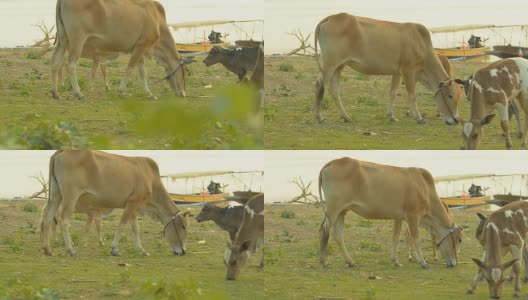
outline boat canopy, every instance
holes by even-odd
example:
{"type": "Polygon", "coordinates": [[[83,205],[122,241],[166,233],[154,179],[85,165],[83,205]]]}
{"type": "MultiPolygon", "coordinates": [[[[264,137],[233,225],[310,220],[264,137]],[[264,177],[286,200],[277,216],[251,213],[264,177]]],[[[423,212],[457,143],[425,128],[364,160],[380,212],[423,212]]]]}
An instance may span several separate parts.
{"type": "Polygon", "coordinates": [[[517,27],[528,26],[523,24],[511,25],[504,25],[482,24],[473,24],[473,25],[451,26],[450,26],[431,28],[428,30],[432,33],[441,33],[454,32],[467,31],[480,29],[491,28],[517,27]]]}
{"type": "Polygon", "coordinates": [[[161,178],[171,178],[173,181],[177,179],[185,179],[194,178],[205,177],[222,175],[231,174],[255,173],[261,173],[259,174],[263,175],[264,171],[260,170],[240,171],[231,171],[222,170],[218,171],[209,171],[191,172],[177,173],[162,175],[161,178]]]}
{"type": "Polygon", "coordinates": [[[435,183],[442,182],[451,181],[462,180],[479,178],[492,177],[496,177],[517,176],[525,176],[528,174],[496,174],[488,173],[490,174],[482,173],[478,173],[474,174],[468,174],[454,175],[442,176],[434,177],[434,179],[435,183]]]}
{"type": "Polygon", "coordinates": [[[184,22],[169,24],[167,25],[169,26],[176,30],[186,28],[194,28],[206,26],[217,25],[229,24],[242,23],[261,22],[265,22],[262,20],[257,19],[253,20],[243,20],[239,21],[233,20],[216,20],[198,21],[184,22]]]}

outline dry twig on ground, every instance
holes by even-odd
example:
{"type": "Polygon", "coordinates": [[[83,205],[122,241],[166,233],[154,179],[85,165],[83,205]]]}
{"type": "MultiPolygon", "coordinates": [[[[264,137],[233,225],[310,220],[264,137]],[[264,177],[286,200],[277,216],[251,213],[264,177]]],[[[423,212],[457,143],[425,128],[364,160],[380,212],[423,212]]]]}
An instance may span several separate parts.
{"type": "Polygon", "coordinates": [[[40,191],[35,193],[30,196],[30,198],[42,198],[46,199],[48,198],[49,184],[44,177],[40,171],[38,175],[31,176],[35,179],[41,184],[42,188],[40,191]],[[42,196],[40,195],[44,194],[44,196],[42,196]]]}
{"type": "Polygon", "coordinates": [[[295,179],[290,181],[291,182],[297,185],[301,190],[301,194],[288,201],[291,203],[299,203],[315,205],[317,206],[322,204],[321,199],[310,191],[310,187],[313,181],[311,181],[307,184],[304,183],[302,179],[299,177],[295,179]]]}
{"type": "Polygon", "coordinates": [[[303,33],[298,28],[297,31],[288,33],[288,34],[296,37],[300,43],[301,45],[297,48],[294,49],[287,54],[290,55],[312,56],[313,56],[315,51],[313,47],[310,43],[309,41],[311,34],[312,33],[309,34],[305,37],[303,33]]]}

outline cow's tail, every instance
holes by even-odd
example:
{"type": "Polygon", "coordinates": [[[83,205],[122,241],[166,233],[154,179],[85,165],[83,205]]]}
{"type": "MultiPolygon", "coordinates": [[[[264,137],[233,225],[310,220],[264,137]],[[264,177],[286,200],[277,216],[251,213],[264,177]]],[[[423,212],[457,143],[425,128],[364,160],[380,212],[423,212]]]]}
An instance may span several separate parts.
{"type": "Polygon", "coordinates": [[[46,254],[49,254],[49,232],[50,226],[53,222],[57,224],[56,214],[62,200],[60,193],[59,186],[56,178],[54,169],[56,156],[62,152],[61,150],[57,151],[51,156],[49,166],[48,198],[48,201],[44,207],[42,213],[42,219],[40,229],[41,241],[42,245],[46,252],[46,254]]]}
{"type": "Polygon", "coordinates": [[[326,209],[326,203],[323,198],[322,193],[322,173],[326,166],[321,169],[319,174],[318,183],[318,188],[320,200],[323,207],[324,214],[324,218],[321,224],[319,233],[320,241],[320,261],[325,267],[326,263],[326,249],[328,244],[329,236],[329,220],[328,215],[326,209]]]}
{"type": "Polygon", "coordinates": [[[327,17],[317,24],[314,34],[314,44],[315,58],[317,62],[320,73],[322,70],[319,58],[318,52],[318,48],[317,46],[319,38],[319,33],[321,24],[327,21],[327,17]]]}
{"type": "Polygon", "coordinates": [[[64,24],[62,19],[61,8],[63,0],[57,0],[56,9],[56,33],[54,43],[54,45],[57,45],[57,43],[61,44],[61,41],[66,41],[67,37],[64,24]]]}

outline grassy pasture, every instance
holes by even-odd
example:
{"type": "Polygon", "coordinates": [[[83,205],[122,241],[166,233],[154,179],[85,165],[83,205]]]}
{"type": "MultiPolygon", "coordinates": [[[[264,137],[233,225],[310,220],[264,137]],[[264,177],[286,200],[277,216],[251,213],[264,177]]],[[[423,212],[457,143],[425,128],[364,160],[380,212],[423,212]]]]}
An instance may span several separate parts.
{"type": "MultiPolygon", "coordinates": [[[[394,113],[399,122],[390,122],[386,116],[391,76],[369,76],[358,73],[349,68],[345,68],[342,73],[340,88],[342,101],[346,111],[352,119],[352,123],[344,123],[341,119],[337,108],[327,89],[325,91],[324,102],[329,108],[322,110],[325,121],[321,124],[314,118],[313,109],[315,98],[314,85],[319,73],[317,64],[312,57],[267,57],[265,63],[266,97],[265,118],[265,148],[270,149],[438,149],[458,149],[462,144],[462,126],[444,126],[443,118],[436,117],[436,108],[433,93],[418,83],[416,92],[418,109],[425,117],[427,124],[419,126],[412,116],[406,116],[408,106],[405,87],[401,86],[398,90],[398,95],[394,108],[394,113]]],[[[501,135],[500,122],[493,120],[484,130],[484,137],[480,149],[505,149],[505,138],[501,135]]],[[[466,78],[475,71],[488,63],[481,62],[458,62],[453,63],[456,78],[466,78]]],[[[469,119],[469,104],[464,97],[459,106],[459,116],[465,119],[469,119]]],[[[521,140],[516,137],[517,123],[512,121],[512,138],[515,150],[520,148],[521,140]]]]}
{"type": "MultiPolygon", "coordinates": [[[[250,299],[264,299],[263,274],[257,267],[260,260],[259,254],[250,258],[238,281],[230,282],[225,280],[226,270],[222,260],[226,242],[227,234],[211,222],[199,223],[191,219],[186,255],[181,257],[173,255],[163,237],[161,224],[155,223],[146,217],[140,219],[140,233],[143,247],[150,253],[150,257],[143,257],[135,248],[131,231],[128,226],[119,245],[121,257],[110,256],[110,244],[119,219],[119,213],[104,220],[103,227],[105,246],[99,248],[94,231],[88,234],[84,232],[85,215],[74,215],[70,230],[77,256],[72,258],[66,252],[60,235],[56,242],[50,242],[55,256],[51,257],[44,256],[39,243],[40,212],[45,201],[21,201],[0,201],[0,222],[1,226],[0,241],[0,299],[250,299]]],[[[196,215],[200,209],[194,207],[190,210],[196,215]]],[[[187,209],[184,205],[179,209],[187,209]]]]}
{"type": "MultiPolygon", "coordinates": [[[[82,59],[78,65],[78,76],[84,99],[79,101],[73,97],[66,70],[65,75],[66,90],[60,92],[63,99],[58,101],[52,98],[50,92],[50,61],[51,53],[41,56],[32,49],[18,49],[14,50],[2,49],[0,53],[0,98],[0,137],[3,130],[20,136],[24,130],[30,133],[37,131],[34,127],[42,126],[46,127],[41,135],[49,134],[48,124],[39,126],[44,119],[53,125],[64,122],[74,127],[71,131],[76,138],[73,142],[64,143],[66,148],[176,149],[245,149],[262,148],[262,117],[248,118],[249,102],[247,98],[242,99],[244,91],[238,91],[237,77],[218,64],[208,68],[201,62],[206,55],[198,55],[194,63],[190,65],[190,75],[186,77],[187,98],[179,98],[174,95],[167,82],[154,83],[165,76],[164,69],[151,60],[146,60],[149,85],[152,92],[159,99],[153,101],[148,99],[143,91],[141,80],[137,71],[131,72],[125,98],[119,96],[119,84],[129,58],[126,54],[110,64],[108,69],[111,92],[104,91],[102,75],[98,69],[93,91],[90,82],[91,60],[82,59]]],[[[48,148],[63,148],[53,145],[48,148]]]]}
{"type": "MultiPolygon", "coordinates": [[[[271,299],[464,299],[473,300],[489,298],[487,284],[483,281],[479,283],[474,295],[464,295],[477,269],[471,258],[482,258],[482,251],[475,237],[475,230],[478,224],[478,218],[473,211],[453,211],[454,220],[457,224],[470,226],[464,234],[462,246],[459,257],[459,265],[454,268],[447,268],[440,254],[438,262],[432,261],[430,235],[422,230],[422,248],[425,257],[431,265],[430,269],[424,270],[415,262],[407,262],[407,252],[402,240],[399,244],[399,262],[404,265],[398,268],[393,266],[390,257],[392,242],[392,221],[368,220],[349,212],[345,219],[344,239],[350,254],[358,267],[350,268],[346,265],[332,234],[329,242],[328,268],[323,268],[319,262],[319,243],[318,232],[323,216],[322,208],[304,205],[271,205],[266,207],[266,270],[264,274],[266,295],[271,299]]],[[[513,283],[506,281],[503,286],[502,297],[508,299],[513,293],[513,283]]],[[[527,288],[522,287],[524,296],[527,288]]]]}

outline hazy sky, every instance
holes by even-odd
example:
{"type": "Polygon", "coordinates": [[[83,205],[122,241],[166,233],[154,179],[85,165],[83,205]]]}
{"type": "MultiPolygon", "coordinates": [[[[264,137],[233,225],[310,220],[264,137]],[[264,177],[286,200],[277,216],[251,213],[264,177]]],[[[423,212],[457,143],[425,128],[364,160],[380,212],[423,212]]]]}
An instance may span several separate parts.
{"type": "MultiPolygon", "coordinates": [[[[307,183],[313,180],[312,189],[314,194],[318,194],[317,189],[317,178],[322,166],[331,160],[343,157],[347,157],[384,164],[405,167],[421,167],[430,171],[434,177],[439,176],[461,174],[487,173],[494,174],[528,174],[528,152],[524,151],[375,151],[371,150],[365,151],[324,151],[314,150],[310,151],[265,151],[265,186],[267,202],[286,201],[300,194],[300,189],[289,181],[300,176],[307,183]]],[[[525,192],[527,183],[515,181],[512,186],[510,182],[505,182],[504,186],[499,185],[495,188],[497,192],[503,193],[505,188],[512,189],[512,193],[525,192]]],[[[456,186],[450,191],[444,191],[443,187],[439,189],[440,193],[452,193],[445,196],[451,196],[462,191],[462,186],[456,186]]],[[[465,189],[472,182],[464,182],[465,189]]],[[[483,180],[474,180],[475,184],[479,184],[483,180]]]]}
{"type": "MultiPolygon", "coordinates": [[[[109,152],[129,156],[146,156],[155,160],[159,164],[161,174],[197,171],[222,170],[240,171],[249,170],[263,170],[264,164],[262,159],[264,151],[150,151],[107,151],[109,152]]],[[[49,167],[49,158],[55,151],[0,151],[0,179],[1,185],[0,198],[4,198],[16,196],[28,196],[41,189],[39,183],[31,177],[41,172],[47,180],[49,167]]],[[[240,179],[247,184],[253,183],[251,188],[258,190],[263,188],[263,180],[262,176],[240,175],[240,179]]],[[[185,182],[169,183],[169,189],[181,192],[185,188],[201,188],[203,179],[187,182],[185,187],[178,186],[185,182]]],[[[229,190],[234,191],[237,183],[229,176],[223,177],[215,177],[214,180],[230,184],[229,190]]],[[[208,185],[210,178],[204,178],[203,181],[208,185]]]]}

